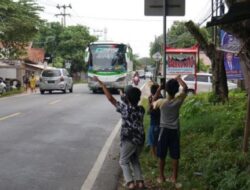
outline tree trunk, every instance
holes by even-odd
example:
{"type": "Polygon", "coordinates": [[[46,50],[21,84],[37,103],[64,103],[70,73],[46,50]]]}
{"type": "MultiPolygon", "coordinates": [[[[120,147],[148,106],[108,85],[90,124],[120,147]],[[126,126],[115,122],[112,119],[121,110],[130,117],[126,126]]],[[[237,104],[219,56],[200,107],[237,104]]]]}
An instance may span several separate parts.
{"type": "MultiPolygon", "coordinates": [[[[244,77],[246,91],[248,96],[247,103],[246,119],[244,132],[243,147],[243,152],[247,153],[248,151],[249,144],[249,140],[250,122],[250,70],[249,66],[250,62],[250,55],[249,57],[250,53],[248,53],[242,54],[244,53],[240,54],[241,62],[242,69],[244,77]]],[[[250,51],[250,49],[247,50],[250,51]]],[[[250,44],[249,45],[250,47],[250,44]]]]}
{"type": "MultiPolygon", "coordinates": [[[[248,95],[247,103],[248,107],[246,114],[246,118],[244,134],[243,145],[243,150],[246,154],[248,151],[249,140],[250,122],[250,97],[249,99],[250,93],[250,39],[249,35],[250,31],[250,19],[246,19],[248,20],[239,21],[234,23],[223,25],[220,27],[225,31],[230,33],[236,37],[240,40],[242,46],[240,51],[239,54],[240,59],[240,63],[244,78],[246,91],[248,95]]],[[[231,6],[233,2],[229,1],[226,1],[227,5],[231,6]]]]}
{"type": "Polygon", "coordinates": [[[224,66],[223,59],[224,58],[222,53],[216,50],[216,46],[212,43],[208,43],[201,33],[198,27],[196,27],[192,21],[190,21],[186,23],[185,24],[189,31],[194,37],[198,42],[202,48],[203,48],[205,53],[210,59],[212,63],[213,86],[213,92],[217,98],[218,103],[219,102],[224,102],[228,100],[228,90],[227,83],[226,74],[224,66]]]}
{"type": "Polygon", "coordinates": [[[227,79],[224,64],[224,56],[222,52],[216,51],[215,71],[214,75],[216,79],[215,80],[215,94],[218,95],[219,95],[219,102],[225,103],[223,102],[228,101],[228,92],[227,79]]]}

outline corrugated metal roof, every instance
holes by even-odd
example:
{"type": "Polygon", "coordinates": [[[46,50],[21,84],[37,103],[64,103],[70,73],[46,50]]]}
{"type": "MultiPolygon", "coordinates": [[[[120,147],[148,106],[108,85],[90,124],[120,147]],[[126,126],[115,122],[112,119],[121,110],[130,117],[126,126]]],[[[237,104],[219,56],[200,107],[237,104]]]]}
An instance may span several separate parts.
{"type": "Polygon", "coordinates": [[[54,67],[47,66],[45,67],[44,65],[38,64],[40,65],[36,64],[33,64],[25,63],[26,65],[37,68],[42,70],[47,69],[53,69],[54,67]]]}
{"type": "Polygon", "coordinates": [[[0,62],[0,68],[11,68],[14,67],[10,65],[2,62],[0,62]]]}

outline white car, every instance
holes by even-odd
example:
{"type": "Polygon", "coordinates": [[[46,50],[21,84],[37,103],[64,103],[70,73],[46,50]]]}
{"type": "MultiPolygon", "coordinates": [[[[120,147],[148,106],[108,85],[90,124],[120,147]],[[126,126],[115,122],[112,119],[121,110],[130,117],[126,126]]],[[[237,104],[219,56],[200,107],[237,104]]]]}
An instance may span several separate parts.
{"type": "MultiPolygon", "coordinates": [[[[212,75],[208,73],[197,73],[197,93],[204,92],[211,92],[212,90],[212,75]]],[[[195,91],[195,79],[194,74],[190,74],[182,77],[183,81],[184,80],[188,87],[189,91],[189,93],[194,93],[195,91]]],[[[231,82],[227,82],[229,90],[238,88],[237,87],[237,84],[231,82]]]]}
{"type": "Polygon", "coordinates": [[[68,89],[71,94],[73,91],[73,82],[72,78],[69,74],[67,70],[63,68],[57,68],[55,69],[47,69],[43,70],[40,76],[39,86],[41,95],[42,93],[43,95],[45,91],[49,91],[47,92],[52,93],[52,91],[61,91],[65,94],[68,89]]]}
{"type": "Polygon", "coordinates": [[[139,78],[145,79],[145,71],[143,70],[138,70],[139,78]]]}
{"type": "Polygon", "coordinates": [[[145,71],[145,76],[146,78],[150,78],[153,77],[153,73],[149,71],[147,71],[146,73],[145,71]]]}
{"type": "Polygon", "coordinates": [[[1,79],[0,84],[0,94],[2,94],[6,92],[6,85],[1,79]]]}

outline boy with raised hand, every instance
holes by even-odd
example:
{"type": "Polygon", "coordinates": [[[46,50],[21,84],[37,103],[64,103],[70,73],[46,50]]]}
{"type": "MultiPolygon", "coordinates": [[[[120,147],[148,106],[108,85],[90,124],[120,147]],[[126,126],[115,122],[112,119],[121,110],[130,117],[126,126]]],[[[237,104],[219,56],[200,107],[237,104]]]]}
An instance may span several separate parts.
{"type": "Polygon", "coordinates": [[[124,178],[128,189],[133,189],[137,188],[142,189],[144,188],[144,183],[140,164],[139,160],[139,156],[143,148],[145,137],[143,122],[143,119],[145,112],[144,108],[142,106],[138,106],[139,100],[140,100],[141,92],[138,88],[134,87],[128,88],[125,92],[125,101],[121,102],[117,101],[112,95],[106,87],[105,84],[96,77],[93,79],[98,82],[107,98],[115,107],[117,111],[121,114],[122,122],[120,138],[121,143],[120,144],[120,157],[119,162],[122,169],[124,178]],[[132,176],[132,172],[130,169],[130,164],[133,169],[134,176],[132,176]]]}
{"type": "MultiPolygon", "coordinates": [[[[160,110],[159,108],[155,109],[153,109],[152,100],[153,102],[153,97],[155,94],[159,86],[160,85],[156,84],[157,83],[151,85],[150,90],[151,94],[149,95],[148,100],[149,106],[148,113],[150,116],[150,125],[148,129],[147,141],[147,145],[150,146],[151,152],[154,157],[157,157],[156,151],[157,149],[157,145],[160,128],[160,110]]],[[[162,98],[161,94],[158,98],[162,98]]]]}
{"type": "Polygon", "coordinates": [[[174,79],[170,79],[166,84],[165,88],[168,95],[166,98],[157,100],[157,98],[160,94],[162,87],[159,87],[153,99],[153,104],[154,108],[160,108],[161,115],[160,122],[160,132],[157,147],[157,156],[159,159],[159,170],[160,174],[157,180],[160,184],[165,181],[169,181],[175,183],[177,179],[178,173],[178,163],[180,156],[180,136],[179,131],[180,127],[179,118],[179,111],[182,104],[187,95],[187,86],[185,82],[181,79],[180,75],[174,79]],[[170,156],[172,159],[172,175],[166,179],[164,173],[165,163],[165,159],[168,151],[170,156]],[[179,90],[180,84],[182,87],[182,91],[176,95],[179,90]]]}

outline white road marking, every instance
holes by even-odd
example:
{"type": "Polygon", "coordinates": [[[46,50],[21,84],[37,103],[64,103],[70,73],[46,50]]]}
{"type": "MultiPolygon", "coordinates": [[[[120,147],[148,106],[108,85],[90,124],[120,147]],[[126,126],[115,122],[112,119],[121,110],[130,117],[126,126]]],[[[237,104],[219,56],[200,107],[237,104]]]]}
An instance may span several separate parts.
{"type": "MultiPolygon", "coordinates": [[[[81,188],[81,190],[91,190],[98,175],[101,169],[108,152],[108,151],[111,146],[114,139],[119,131],[121,127],[121,120],[119,120],[119,121],[110,135],[106,141],[105,144],[102,149],[98,156],[98,157],[94,165],[88,175],[81,188]]],[[[146,84],[145,82],[142,87],[140,89],[142,90],[146,84]]]]}
{"type": "Polygon", "coordinates": [[[18,112],[13,114],[12,114],[2,117],[0,117],[0,121],[10,118],[14,117],[21,114],[22,113],[18,112]]]}
{"type": "Polygon", "coordinates": [[[105,143],[105,144],[102,149],[93,167],[89,173],[81,188],[81,190],[91,190],[98,175],[100,171],[107,154],[109,149],[121,126],[121,119],[117,124],[112,132],[105,143]]]}
{"type": "Polygon", "coordinates": [[[145,82],[140,88],[140,90],[142,90],[146,84],[148,82],[145,82]]]}
{"type": "Polygon", "coordinates": [[[50,102],[49,105],[52,105],[62,101],[63,100],[57,100],[50,102]]]}

